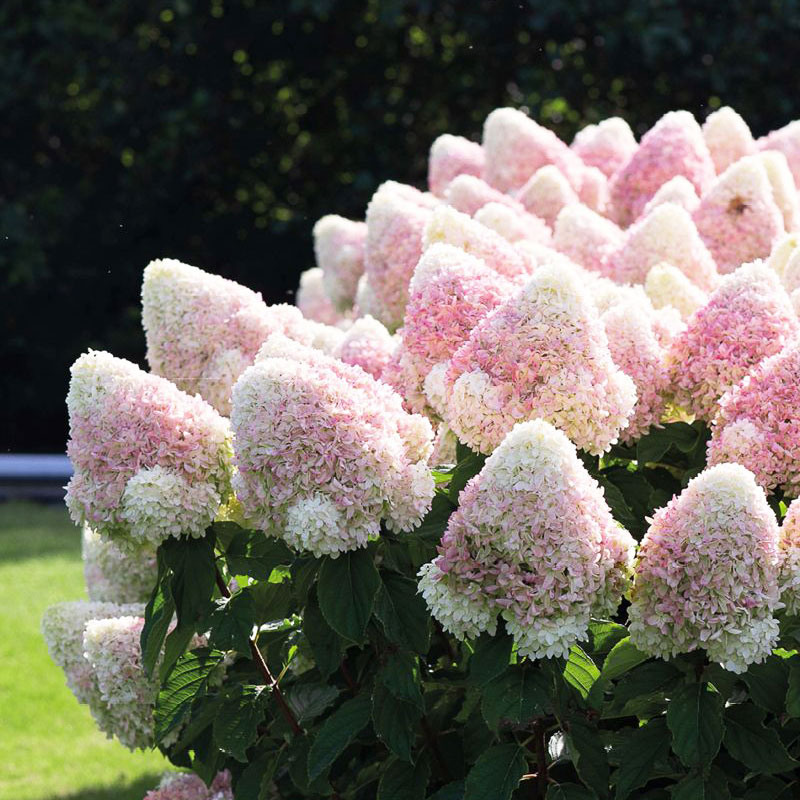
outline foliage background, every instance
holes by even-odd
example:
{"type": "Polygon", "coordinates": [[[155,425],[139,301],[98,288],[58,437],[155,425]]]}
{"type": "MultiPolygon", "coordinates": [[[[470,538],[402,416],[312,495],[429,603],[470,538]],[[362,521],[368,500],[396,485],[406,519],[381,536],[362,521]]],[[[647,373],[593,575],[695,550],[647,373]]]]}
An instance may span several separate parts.
{"type": "Polygon", "coordinates": [[[311,226],[319,216],[332,211],[360,218],[375,187],[388,177],[421,185],[430,141],[445,130],[478,138],[485,114],[500,104],[521,105],[568,140],[585,123],[619,113],[640,133],[670,108],[685,107],[701,118],[723,102],[734,106],[760,135],[800,115],[792,66],[800,23],[800,2],[623,0],[483,0],[402,2],[398,0],[103,0],[6,0],[0,8],[0,275],[0,358],[3,416],[1,450],[62,450],[66,436],[65,396],[69,365],[87,346],[102,348],[143,363],[144,345],[136,302],[142,269],[151,258],[173,256],[260,289],[269,303],[290,300],[300,271],[312,265],[311,226]]]}

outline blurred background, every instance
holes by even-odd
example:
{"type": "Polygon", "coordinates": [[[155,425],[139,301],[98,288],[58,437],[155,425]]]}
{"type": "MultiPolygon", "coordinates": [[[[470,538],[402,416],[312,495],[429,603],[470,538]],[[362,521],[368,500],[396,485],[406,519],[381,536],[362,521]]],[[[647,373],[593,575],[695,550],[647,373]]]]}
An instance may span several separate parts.
{"type": "Polygon", "coordinates": [[[138,300],[142,269],[152,258],[172,256],[261,290],[267,302],[291,301],[301,271],[313,265],[311,229],[315,219],[330,211],[360,219],[377,184],[389,178],[423,186],[430,142],[445,131],[480,139],[483,118],[501,104],[521,107],[569,141],[582,125],[613,115],[622,115],[639,135],[671,108],[687,108],[701,120],[721,104],[733,105],[758,136],[800,115],[800,101],[792,68],[800,25],[800,2],[558,1],[399,2],[395,0],[139,0],[5,0],[0,9],[0,366],[3,376],[0,452],[63,452],[67,434],[65,400],[70,362],[91,346],[145,364],[138,300]]]}

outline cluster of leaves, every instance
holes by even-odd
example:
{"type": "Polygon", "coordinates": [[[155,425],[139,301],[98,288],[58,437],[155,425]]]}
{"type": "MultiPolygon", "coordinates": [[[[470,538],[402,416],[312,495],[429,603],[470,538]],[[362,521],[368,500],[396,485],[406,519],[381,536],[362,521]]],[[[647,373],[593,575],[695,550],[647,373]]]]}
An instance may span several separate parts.
{"type": "Polygon", "coordinates": [[[800,0],[769,3],[737,2],[720,15],[717,1],[639,3],[550,0],[498,4],[490,0],[293,0],[285,3],[218,0],[41,0],[7,0],[0,7],[0,148],[6,156],[0,166],[0,362],[7,386],[2,449],[59,451],[66,436],[62,379],[75,355],[88,345],[107,347],[119,356],[141,361],[144,355],[135,302],[143,268],[150,259],[172,256],[243,282],[276,303],[290,298],[301,270],[312,265],[311,225],[326,212],[362,218],[369,197],[386,178],[422,185],[428,149],[435,136],[448,132],[479,138],[482,121],[493,107],[521,105],[568,140],[582,124],[621,113],[639,133],[669,109],[688,108],[700,118],[723,101],[736,107],[759,135],[798,116],[794,81],[784,65],[793,57],[800,23],[800,0]]]}
{"type": "MultiPolygon", "coordinates": [[[[781,645],[768,660],[738,677],[707,661],[702,651],[666,661],[646,657],[629,642],[623,607],[615,620],[593,620],[588,641],[572,647],[568,658],[534,662],[517,656],[511,637],[503,629],[470,642],[456,641],[435,624],[416,588],[418,568],[432,557],[463,486],[483,466],[484,458],[459,445],[457,465],[435,471],[438,489],[431,511],[416,531],[399,536],[386,531],[366,548],[331,559],[293,553],[279,539],[229,523],[212,524],[204,538],[171,540],[159,549],[159,579],[147,609],[142,641],[145,665],[162,683],[155,711],[157,741],[174,764],[191,768],[208,781],[223,767],[232,770],[236,800],[300,797],[352,800],[506,800],[513,797],[559,800],[748,798],[754,800],[796,797],[800,782],[800,620],[783,619],[781,645]],[[206,635],[204,646],[185,651],[194,632],[206,635]]],[[[630,449],[617,448],[607,459],[584,459],[603,485],[616,517],[641,534],[651,513],[702,468],[707,432],[699,425],[676,423],[654,430],[630,449]]]]}

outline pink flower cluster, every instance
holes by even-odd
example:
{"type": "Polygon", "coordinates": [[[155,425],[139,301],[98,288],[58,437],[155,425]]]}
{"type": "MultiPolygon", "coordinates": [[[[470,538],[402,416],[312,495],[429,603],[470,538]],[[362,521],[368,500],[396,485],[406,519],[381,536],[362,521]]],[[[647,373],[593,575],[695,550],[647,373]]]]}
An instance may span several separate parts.
{"type": "Polygon", "coordinates": [[[157,788],[146,793],[144,800],[233,800],[233,795],[231,774],[227,769],[216,774],[209,787],[199,776],[189,773],[166,773],[162,778],[157,788]]]}
{"type": "Polygon", "coordinates": [[[566,656],[575,641],[586,639],[590,616],[613,614],[626,585],[634,547],[633,538],[613,520],[599,485],[588,475],[568,437],[541,419],[517,424],[460,494],[459,507],[451,516],[438,550],[439,556],[420,570],[420,589],[432,613],[447,631],[460,638],[495,632],[499,615],[517,643],[519,656],[538,658],[566,656]]]}
{"type": "Polygon", "coordinates": [[[89,598],[93,602],[136,603],[147,603],[156,581],[156,546],[146,544],[133,550],[124,550],[117,546],[114,541],[102,537],[85,525],[82,537],[82,556],[84,567],[84,577],[89,598]]]}
{"type": "Polygon", "coordinates": [[[352,221],[336,215],[327,215],[317,221],[313,229],[314,247],[317,268],[322,271],[322,285],[334,309],[339,312],[345,312],[351,308],[355,299],[358,282],[364,271],[364,261],[367,227],[364,222],[352,221]]]}
{"type": "Polygon", "coordinates": [[[780,564],[778,524],[751,472],[739,464],[726,463],[711,467],[692,480],[684,491],[655,513],[639,549],[628,615],[631,640],[642,652],[665,659],[703,648],[710,658],[732,672],[744,672],[750,664],[762,662],[771,652],[778,638],[778,623],[773,614],[780,607],[778,578],[780,564]]]}

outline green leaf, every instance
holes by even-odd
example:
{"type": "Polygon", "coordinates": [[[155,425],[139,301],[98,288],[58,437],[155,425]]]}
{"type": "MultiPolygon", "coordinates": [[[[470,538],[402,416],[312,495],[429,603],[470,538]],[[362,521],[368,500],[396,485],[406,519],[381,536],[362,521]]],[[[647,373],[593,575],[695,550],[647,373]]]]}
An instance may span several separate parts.
{"type": "Polygon", "coordinates": [[[175,612],[175,605],[170,588],[170,575],[163,549],[159,547],[157,553],[157,561],[158,575],[157,582],[145,609],[145,621],[140,636],[140,642],[143,666],[148,677],[152,676],[162,651],[162,648],[175,612]]]}
{"type": "Polygon", "coordinates": [[[760,778],[755,785],[747,790],[746,800],[797,800],[797,784],[794,780],[788,784],[776,778],[769,776],[765,776],[760,778]]]}
{"type": "Polygon", "coordinates": [[[249,764],[236,782],[234,794],[234,800],[267,800],[269,789],[283,751],[269,751],[262,754],[254,761],[249,764]]]}
{"type": "Polygon", "coordinates": [[[159,679],[163,684],[179,657],[185,653],[195,633],[196,624],[190,624],[188,625],[178,625],[168,634],[164,643],[164,654],[159,667],[159,679]]]}
{"type": "Polygon", "coordinates": [[[409,702],[421,709],[423,708],[423,701],[419,681],[419,668],[417,655],[402,651],[396,651],[388,654],[386,661],[377,673],[376,679],[387,688],[395,698],[409,702]]]}
{"type": "Polygon", "coordinates": [[[722,705],[720,695],[709,688],[707,684],[693,683],[682,686],[672,697],[668,707],[666,720],[672,735],[672,748],[685,766],[694,767],[709,764],[716,756],[720,748],[725,727],[722,716],[722,705]]]}
{"type": "Polygon", "coordinates": [[[429,796],[428,800],[463,800],[465,791],[465,783],[462,779],[448,783],[432,795],[429,796]]]}
{"type": "Polygon", "coordinates": [[[636,666],[647,660],[648,656],[637,649],[630,641],[630,637],[624,637],[611,650],[605,660],[600,676],[603,681],[609,681],[617,679],[636,666]]]}
{"type": "Polygon", "coordinates": [[[515,744],[506,744],[492,747],[485,751],[477,760],[467,776],[465,784],[464,800],[509,800],[526,770],[526,761],[523,749],[515,744]]]}
{"type": "Polygon", "coordinates": [[[410,702],[399,700],[381,683],[375,683],[372,700],[372,718],[376,734],[398,758],[407,761],[411,761],[413,748],[416,738],[417,729],[421,714],[421,710],[410,702]]]}
{"type": "Polygon", "coordinates": [[[278,566],[291,564],[294,558],[293,553],[282,540],[272,537],[261,531],[239,529],[226,549],[225,556],[229,571],[234,575],[245,575],[260,580],[268,580],[274,568],[278,566]]]}
{"type": "Polygon", "coordinates": [[[652,428],[649,433],[640,439],[637,444],[637,460],[640,464],[660,462],[671,447],[675,447],[679,451],[685,454],[689,453],[695,448],[700,435],[697,429],[684,422],[666,423],[662,428],[652,428]]]}
{"type": "Polygon", "coordinates": [[[513,646],[513,638],[508,634],[504,632],[493,636],[485,632],[474,642],[474,651],[471,657],[469,669],[470,679],[479,686],[484,685],[498,676],[508,668],[513,646]]]}
{"type": "Polygon", "coordinates": [[[308,754],[308,778],[313,781],[325,772],[352,741],[369,722],[371,711],[370,698],[368,694],[360,694],[346,702],[325,720],[310,746],[308,754]]]}
{"type": "Polygon", "coordinates": [[[424,600],[417,590],[417,585],[415,581],[392,572],[382,570],[380,574],[382,584],[375,603],[375,614],[381,622],[387,637],[395,643],[424,655],[428,650],[430,642],[430,613],[424,600]]]}
{"type": "Polygon", "coordinates": [[[162,544],[165,561],[172,571],[170,587],[174,601],[179,624],[196,622],[205,616],[211,605],[216,583],[216,570],[214,554],[214,538],[210,528],[206,535],[200,538],[187,537],[180,539],[170,538],[162,544]]]}
{"type": "Polygon", "coordinates": [[[311,683],[309,684],[296,684],[289,691],[286,699],[288,704],[301,724],[308,723],[323,713],[328,707],[334,703],[340,693],[339,689],[323,683],[311,683]]]}
{"type": "Polygon", "coordinates": [[[258,581],[246,587],[254,602],[254,614],[257,625],[284,619],[292,614],[296,608],[291,585],[289,581],[277,583],[262,581],[258,581]]]}
{"type": "Polygon", "coordinates": [[[318,599],[321,611],[327,622],[339,635],[352,642],[358,644],[363,641],[366,627],[373,610],[376,596],[381,586],[381,578],[374,564],[372,554],[367,548],[341,554],[338,558],[325,558],[320,569],[318,587],[318,599]]]}
{"type": "Polygon", "coordinates": [[[548,706],[548,684],[546,679],[538,668],[515,667],[502,674],[487,684],[484,688],[481,708],[483,716],[490,728],[495,729],[501,726],[525,727],[534,717],[546,715],[548,706]]]}
{"type": "Polygon", "coordinates": [[[450,515],[455,510],[455,506],[445,493],[437,492],[433,498],[431,508],[418,527],[413,530],[408,535],[434,543],[438,544],[447,525],[450,515]]]}
{"type": "Polygon", "coordinates": [[[269,693],[265,686],[247,685],[239,684],[223,702],[213,723],[213,733],[216,746],[224,752],[228,753],[240,762],[247,763],[246,751],[255,741],[258,735],[257,727],[265,718],[266,699],[269,693]]]}
{"type": "Polygon", "coordinates": [[[707,777],[702,773],[692,773],[670,788],[671,800],[729,800],[730,796],[725,775],[719,768],[713,767],[707,777]]]}
{"type": "Polygon", "coordinates": [[[415,766],[400,760],[393,761],[383,773],[378,786],[377,795],[377,800],[423,800],[430,775],[430,766],[427,758],[419,758],[415,766]]]}
{"type": "Polygon", "coordinates": [[[553,784],[549,785],[545,798],[545,800],[594,800],[595,796],[591,791],[577,784],[571,783],[562,783],[558,784],[553,784]]]}
{"type": "Polygon", "coordinates": [[[189,652],[179,658],[167,681],[159,692],[155,709],[155,731],[156,743],[160,743],[164,737],[182,723],[189,712],[193,702],[205,692],[211,674],[224,658],[224,653],[206,648],[201,648],[189,652]]]}
{"type": "Polygon", "coordinates": [[[650,780],[654,763],[659,760],[665,758],[669,749],[670,737],[665,721],[660,718],[651,721],[629,734],[620,751],[620,765],[615,774],[616,800],[625,800],[634,790],[643,786],[650,780]]]}
{"type": "Polygon", "coordinates": [[[628,635],[627,628],[624,626],[609,620],[592,620],[589,625],[589,631],[591,639],[591,647],[588,651],[594,662],[603,661],[612,648],[622,639],[628,635]]]}
{"type": "Polygon", "coordinates": [[[572,646],[563,673],[564,679],[579,692],[582,698],[587,698],[592,686],[599,676],[600,672],[590,657],[577,644],[572,646]]]}
{"type": "Polygon", "coordinates": [[[339,668],[345,648],[343,640],[339,636],[328,624],[320,611],[315,591],[311,593],[307,601],[303,615],[303,631],[310,645],[317,667],[325,679],[339,668]]]}
{"type": "Polygon", "coordinates": [[[749,703],[728,706],[724,712],[725,725],[724,744],[730,755],[755,772],[771,774],[798,769],[800,763],[789,756],[776,731],[763,726],[764,712],[749,703]]]}
{"type": "Polygon", "coordinates": [[[572,718],[569,724],[569,731],[566,737],[567,745],[574,765],[580,779],[588,786],[601,798],[608,798],[609,788],[609,765],[602,739],[598,730],[580,718],[572,718]]]}
{"type": "Polygon", "coordinates": [[[596,479],[603,491],[605,500],[615,520],[628,530],[635,530],[642,527],[619,487],[606,478],[603,474],[597,474],[596,479]]]}
{"type": "Polygon", "coordinates": [[[451,480],[449,486],[449,498],[453,503],[457,503],[460,492],[472,478],[480,472],[484,465],[486,459],[485,455],[469,451],[460,459],[453,471],[451,480]]]}
{"type": "Polygon", "coordinates": [[[643,533],[646,528],[645,517],[651,513],[653,507],[652,502],[653,488],[641,471],[631,471],[623,466],[612,466],[602,471],[601,476],[607,485],[611,485],[619,491],[633,517],[632,523],[627,525],[616,515],[617,520],[634,533],[643,533]]]}
{"type": "Polygon", "coordinates": [[[800,659],[793,659],[790,665],[785,705],[787,714],[792,717],[796,718],[800,717],[800,659]]]}
{"type": "Polygon", "coordinates": [[[783,712],[788,688],[789,666],[783,659],[771,655],[766,661],[760,664],[752,664],[741,677],[748,687],[752,699],[755,703],[768,711],[778,714],[783,712]]]}
{"type": "Polygon", "coordinates": [[[255,602],[250,590],[246,588],[229,598],[222,598],[216,602],[216,607],[210,616],[208,626],[210,631],[209,644],[221,650],[235,650],[241,653],[248,653],[250,649],[250,642],[255,622],[255,602]]]}
{"type": "Polygon", "coordinates": [[[675,681],[682,678],[682,673],[669,663],[659,660],[655,660],[638,665],[626,675],[625,679],[617,684],[614,691],[614,706],[620,709],[624,708],[627,703],[635,698],[646,697],[662,691],[675,681]]]}

